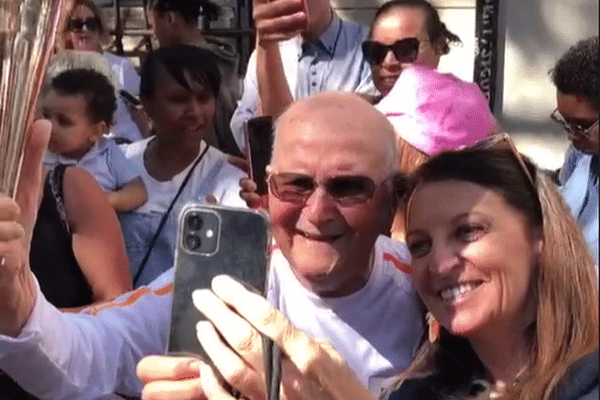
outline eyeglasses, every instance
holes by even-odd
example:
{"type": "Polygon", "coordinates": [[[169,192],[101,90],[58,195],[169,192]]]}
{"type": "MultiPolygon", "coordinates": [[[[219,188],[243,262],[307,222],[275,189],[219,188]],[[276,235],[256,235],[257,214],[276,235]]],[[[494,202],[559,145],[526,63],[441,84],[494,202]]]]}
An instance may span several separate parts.
{"type": "Polygon", "coordinates": [[[594,128],[598,126],[599,122],[598,120],[586,129],[580,125],[567,122],[559,112],[557,107],[550,115],[551,119],[558,123],[562,125],[562,127],[566,130],[569,135],[576,136],[582,136],[589,137],[591,132],[594,128]]]}
{"type": "Polygon", "coordinates": [[[517,149],[509,135],[506,133],[499,133],[490,136],[478,142],[472,146],[466,148],[463,150],[474,150],[497,149],[503,149],[510,150],[518,162],[523,172],[534,189],[536,186],[533,177],[521,155],[517,149]]]}
{"type": "Polygon", "coordinates": [[[70,19],[67,24],[67,31],[95,31],[100,30],[101,24],[99,18],[95,17],[89,17],[84,20],[78,19],[70,19]]]}
{"type": "Polygon", "coordinates": [[[391,176],[378,183],[369,177],[358,175],[341,175],[330,178],[323,182],[317,182],[312,176],[298,173],[288,172],[280,172],[282,173],[271,172],[267,177],[267,183],[272,194],[279,199],[285,202],[300,204],[305,204],[308,199],[320,184],[323,186],[328,194],[340,206],[345,207],[365,203],[373,198],[376,188],[384,182],[395,177],[391,176]]]}
{"type": "Polygon", "coordinates": [[[385,45],[375,41],[366,41],[362,43],[362,49],[365,59],[372,65],[378,65],[382,63],[390,50],[399,63],[412,63],[417,59],[420,43],[417,38],[406,38],[397,41],[391,45],[385,45]]]}

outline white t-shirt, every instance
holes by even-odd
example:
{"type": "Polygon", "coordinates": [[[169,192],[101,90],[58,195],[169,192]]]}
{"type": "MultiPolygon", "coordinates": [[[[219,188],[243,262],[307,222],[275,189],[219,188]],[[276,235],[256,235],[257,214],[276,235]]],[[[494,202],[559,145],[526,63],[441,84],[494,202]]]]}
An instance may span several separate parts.
{"type": "Polygon", "coordinates": [[[277,249],[272,255],[267,299],[282,311],[295,326],[317,338],[324,338],[339,352],[363,384],[377,395],[385,380],[399,373],[408,367],[418,346],[422,331],[421,310],[416,292],[412,289],[409,271],[410,256],[405,244],[380,236],[374,247],[374,263],[371,276],[365,286],[355,293],[348,296],[333,298],[322,298],[306,289],[296,278],[283,254],[277,249]]]}

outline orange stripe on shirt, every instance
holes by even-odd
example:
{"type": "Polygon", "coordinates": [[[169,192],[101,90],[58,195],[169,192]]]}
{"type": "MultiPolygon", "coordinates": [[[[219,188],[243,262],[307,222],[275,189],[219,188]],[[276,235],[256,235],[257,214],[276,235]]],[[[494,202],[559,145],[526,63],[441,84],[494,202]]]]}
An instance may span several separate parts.
{"type": "Polygon", "coordinates": [[[408,264],[405,263],[401,261],[392,254],[390,253],[384,253],[383,256],[384,261],[388,261],[394,264],[395,267],[399,270],[409,275],[412,275],[412,267],[408,264]]]}
{"type": "Polygon", "coordinates": [[[139,288],[130,293],[130,296],[121,301],[111,301],[88,307],[81,312],[91,315],[97,315],[98,313],[107,309],[120,308],[131,306],[140,299],[144,295],[152,293],[158,296],[163,296],[173,291],[173,283],[168,283],[170,284],[152,290],[147,287],[139,288]]]}

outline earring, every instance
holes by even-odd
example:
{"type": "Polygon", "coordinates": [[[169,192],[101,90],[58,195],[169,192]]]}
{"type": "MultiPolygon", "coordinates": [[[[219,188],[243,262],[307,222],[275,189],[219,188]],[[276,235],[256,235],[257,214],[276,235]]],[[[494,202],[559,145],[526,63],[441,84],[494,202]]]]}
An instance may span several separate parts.
{"type": "Polygon", "coordinates": [[[428,339],[430,343],[434,343],[438,341],[440,336],[440,329],[441,325],[440,324],[434,316],[429,312],[426,315],[426,319],[428,326],[428,339]]]}

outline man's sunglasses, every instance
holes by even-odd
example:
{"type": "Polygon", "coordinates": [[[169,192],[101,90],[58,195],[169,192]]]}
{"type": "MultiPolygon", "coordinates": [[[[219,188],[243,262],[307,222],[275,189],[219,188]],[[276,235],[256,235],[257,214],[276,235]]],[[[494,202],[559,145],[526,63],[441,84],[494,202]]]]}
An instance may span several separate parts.
{"type": "Polygon", "coordinates": [[[308,199],[318,186],[323,186],[328,195],[339,205],[343,207],[365,203],[373,198],[376,188],[384,182],[394,177],[394,176],[389,177],[378,183],[369,177],[358,175],[341,175],[330,178],[323,182],[317,182],[312,176],[298,173],[288,172],[283,172],[279,173],[273,172],[267,176],[267,183],[272,194],[279,199],[285,202],[300,204],[305,204],[308,199]]]}
{"type": "Polygon", "coordinates": [[[589,137],[592,130],[599,124],[598,120],[587,128],[585,128],[580,125],[567,122],[559,112],[557,107],[551,114],[551,119],[560,124],[567,132],[569,134],[573,136],[582,136],[589,137]]]}
{"type": "Polygon", "coordinates": [[[366,41],[362,43],[362,49],[364,57],[371,65],[378,65],[382,63],[390,50],[399,63],[413,63],[418,57],[419,46],[420,42],[417,38],[406,38],[397,41],[391,45],[385,45],[375,41],[366,41]]]}
{"type": "Polygon", "coordinates": [[[67,31],[95,31],[100,30],[101,24],[99,18],[95,17],[89,17],[84,20],[78,19],[70,19],[67,24],[67,31]]]}

